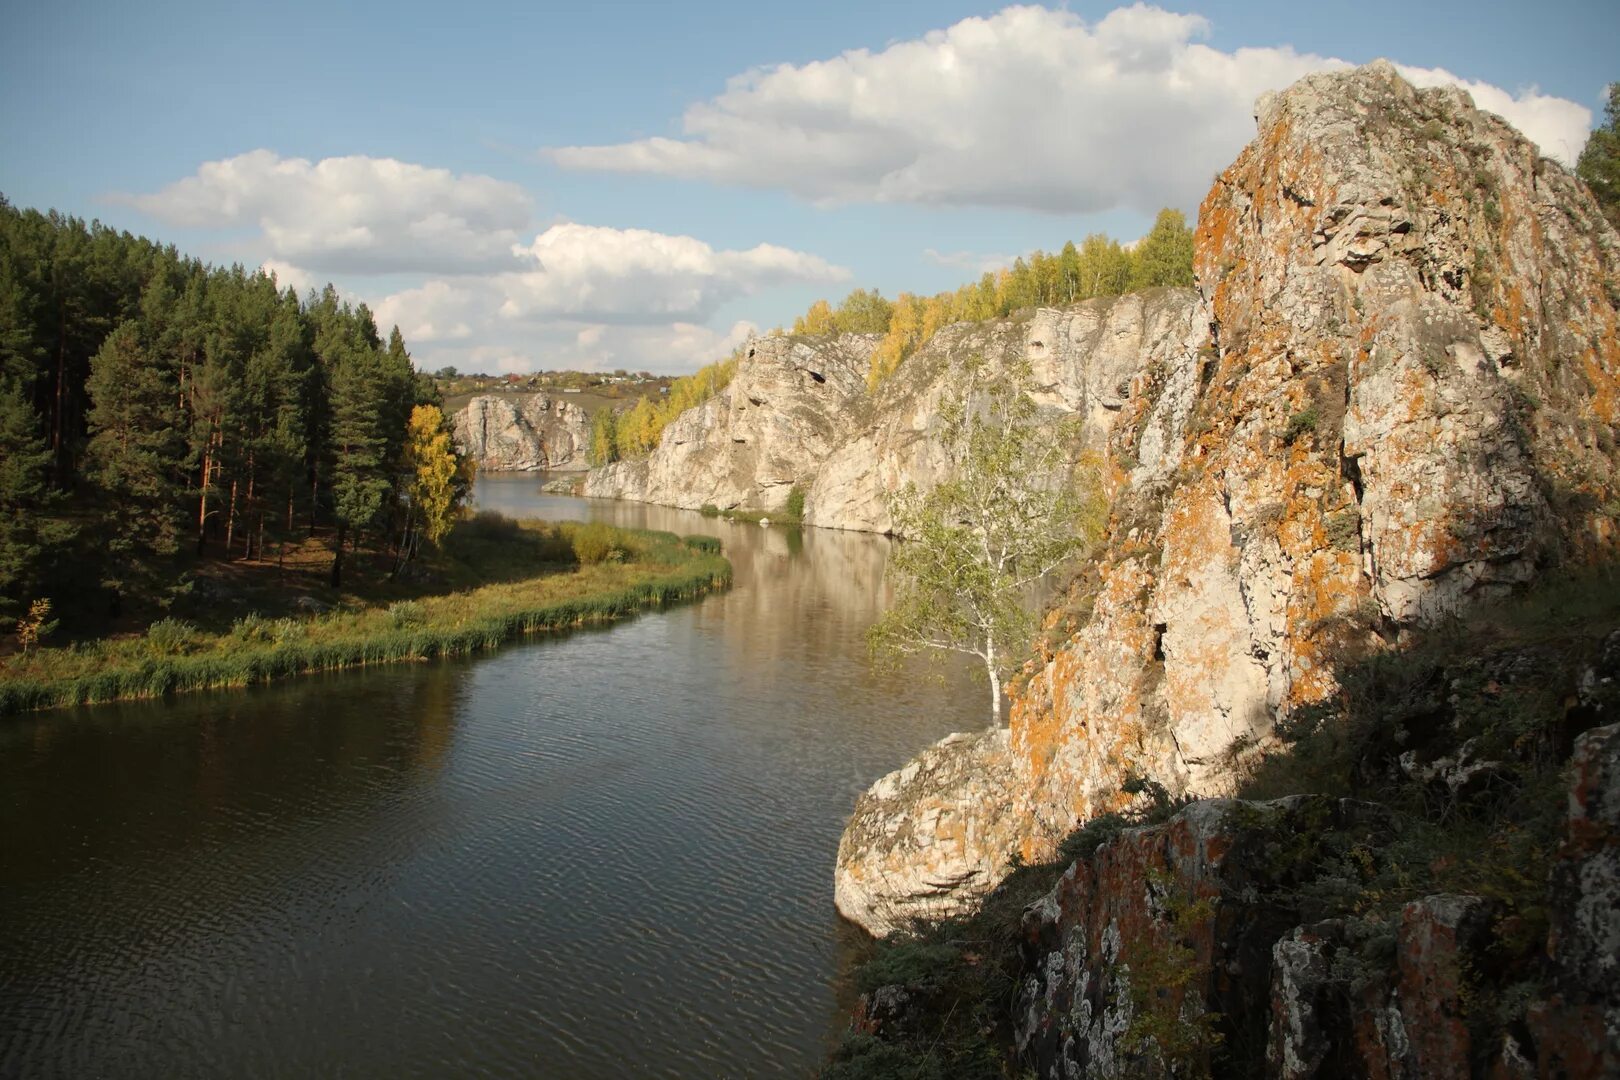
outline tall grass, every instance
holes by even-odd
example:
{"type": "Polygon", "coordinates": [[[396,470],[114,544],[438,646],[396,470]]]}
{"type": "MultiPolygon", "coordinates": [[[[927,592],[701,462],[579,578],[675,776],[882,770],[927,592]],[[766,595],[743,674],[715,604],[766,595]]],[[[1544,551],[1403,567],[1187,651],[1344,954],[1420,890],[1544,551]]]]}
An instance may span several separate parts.
{"type": "Polygon", "coordinates": [[[303,673],[457,656],[493,649],[517,637],[624,618],[640,610],[691,598],[730,584],[731,568],[708,538],[684,540],[667,533],[556,525],[540,531],[539,544],[555,544],[561,558],[570,540],[584,540],[577,567],[552,565],[543,575],[398,603],[299,619],[269,620],[250,614],[225,633],[207,634],[167,619],[154,625],[145,637],[100,641],[9,658],[0,668],[0,714],[256,684],[303,673]],[[605,548],[619,557],[588,558],[605,548]]]}

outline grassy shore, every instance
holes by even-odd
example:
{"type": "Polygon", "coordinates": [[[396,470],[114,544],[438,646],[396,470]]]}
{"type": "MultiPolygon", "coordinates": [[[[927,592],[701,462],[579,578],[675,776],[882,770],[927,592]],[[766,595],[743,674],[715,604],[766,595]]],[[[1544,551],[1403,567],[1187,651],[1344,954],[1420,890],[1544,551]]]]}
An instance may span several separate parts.
{"type": "Polygon", "coordinates": [[[520,636],[619,619],[645,608],[694,597],[729,584],[731,570],[714,539],[592,525],[516,522],[482,514],[453,533],[440,572],[451,582],[475,573],[492,583],[388,602],[351,602],[327,612],[277,618],[250,613],[213,632],[174,618],[158,619],[143,634],[91,640],[0,658],[0,714],[255,684],[302,673],[455,656],[491,649],[520,636]]]}

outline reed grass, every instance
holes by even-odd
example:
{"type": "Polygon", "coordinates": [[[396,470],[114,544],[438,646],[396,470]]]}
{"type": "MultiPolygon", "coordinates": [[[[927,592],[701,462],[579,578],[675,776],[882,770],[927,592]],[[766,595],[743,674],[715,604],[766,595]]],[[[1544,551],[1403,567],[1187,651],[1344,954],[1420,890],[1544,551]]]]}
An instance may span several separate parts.
{"type": "Polygon", "coordinates": [[[0,714],[121,700],[155,698],[185,692],[256,685],[299,674],[466,655],[495,648],[518,637],[625,618],[641,610],[692,598],[730,584],[731,568],[710,538],[681,539],[669,533],[594,526],[537,526],[525,522],[526,539],[542,545],[583,537],[586,557],[573,566],[553,564],[535,576],[434,596],[300,618],[244,617],[225,633],[208,633],[173,619],[160,620],[144,637],[106,639],[8,657],[0,663],[0,714]]]}

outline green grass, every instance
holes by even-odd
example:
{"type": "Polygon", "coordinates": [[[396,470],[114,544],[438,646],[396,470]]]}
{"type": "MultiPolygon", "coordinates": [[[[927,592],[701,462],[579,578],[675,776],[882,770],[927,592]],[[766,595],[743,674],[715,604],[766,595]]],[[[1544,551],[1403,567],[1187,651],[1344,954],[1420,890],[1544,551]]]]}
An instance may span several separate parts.
{"type": "Polygon", "coordinates": [[[272,619],[249,613],[223,632],[207,632],[176,618],[159,619],[143,636],[99,640],[8,657],[0,662],[0,714],[220,688],[249,686],[304,673],[457,656],[493,649],[517,637],[624,618],[644,608],[690,598],[729,584],[731,569],[710,537],[683,540],[670,533],[616,529],[603,525],[520,523],[484,514],[460,527],[446,544],[456,576],[481,573],[506,579],[435,595],[353,606],[314,616],[272,619]]]}

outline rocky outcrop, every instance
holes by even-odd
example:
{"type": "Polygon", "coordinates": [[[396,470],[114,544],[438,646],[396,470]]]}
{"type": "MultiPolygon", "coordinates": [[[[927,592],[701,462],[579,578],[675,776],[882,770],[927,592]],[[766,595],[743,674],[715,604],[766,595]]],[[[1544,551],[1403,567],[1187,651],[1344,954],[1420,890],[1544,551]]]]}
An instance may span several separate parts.
{"type": "Polygon", "coordinates": [[[1223,794],[1235,763],[1269,741],[1278,718],[1335,694],[1340,663],[1399,641],[1403,634],[1530,581],[1548,566],[1612,556],[1616,541],[1616,424],[1620,422],[1620,242],[1582,185],[1499,118],[1477,110],[1461,90],[1414,90],[1385,62],[1351,71],[1311,76],[1258,104],[1258,137],[1217,180],[1201,209],[1194,258],[1199,290],[1182,347],[1159,346],[1134,376],[1109,429],[1108,450],[1121,482],[1101,559],[1050,619],[1045,644],[1014,691],[1011,723],[1015,797],[1002,810],[1017,826],[1012,847],[964,856],[977,864],[1045,853],[1078,822],[1119,806],[1122,779],[1147,775],[1176,793],[1223,794]]]}
{"type": "Polygon", "coordinates": [[[1588,731],[1575,742],[1567,835],[1553,871],[1550,893],[1551,929],[1547,950],[1553,970],[1554,996],[1530,1010],[1531,1028],[1545,1066],[1540,1075],[1620,1076],[1620,724],[1588,731]]]}
{"type": "Polygon", "coordinates": [[[1102,449],[1143,364],[1188,346],[1197,298],[1191,290],[1161,289],[1003,320],[946,327],[872,392],[865,381],[875,336],[764,337],[748,344],[731,383],[718,396],[672,421],[649,458],[615,463],[590,473],[587,494],[695,508],[780,510],[795,485],[805,493],[805,523],[822,527],[888,532],[888,495],[912,481],[926,488],[941,476],[946,464],[937,439],[941,399],[954,372],[970,359],[982,359],[993,369],[1028,360],[1037,386],[1037,402],[1055,411],[1082,414],[1092,446],[1102,449]]]}
{"type": "Polygon", "coordinates": [[[453,416],[453,435],[460,452],[473,458],[482,471],[582,471],[587,468],[586,454],[590,435],[589,415],[578,404],[544,394],[525,395],[491,395],[475,397],[453,416]]]}
{"type": "Polygon", "coordinates": [[[1300,881],[1338,851],[1379,848],[1389,820],[1369,804],[1302,797],[1261,804],[1212,799],[1193,803],[1162,825],[1128,830],[1070,866],[1051,893],[1025,913],[1025,977],[1014,1032],[1019,1051],[1043,1080],[1194,1074],[1207,1070],[1218,1047],[1226,1074],[1298,1079],[1331,1077],[1594,1077],[1620,1074],[1620,905],[1615,892],[1620,855],[1620,725],[1585,733],[1577,742],[1566,836],[1549,897],[1551,936],[1523,951],[1545,957],[1546,974],[1511,987],[1498,975],[1527,922],[1487,897],[1453,894],[1422,896],[1403,905],[1392,921],[1346,917],[1296,925],[1300,881]],[[1550,985],[1553,994],[1523,1006],[1550,985]]]}
{"type": "Polygon", "coordinates": [[[912,481],[926,490],[944,476],[947,462],[938,436],[942,401],[963,361],[981,357],[993,372],[1022,361],[1030,365],[1037,403],[1054,413],[1080,415],[1082,433],[1092,449],[1103,451],[1130,396],[1134,378],[1143,367],[1186,349],[1195,332],[1196,295],[1187,289],[1156,289],[1119,297],[1094,300],[1063,309],[1039,309],[1028,317],[943,328],[925,347],[903,364],[851,418],[850,434],[821,462],[807,488],[806,522],[824,527],[889,532],[888,496],[912,481]]]}
{"type": "Polygon", "coordinates": [[[840,914],[881,936],[921,920],[939,919],[960,913],[1000,879],[1003,867],[987,854],[1006,850],[1016,839],[1010,823],[996,809],[1009,801],[1014,777],[1008,753],[1006,730],[949,736],[903,767],[879,780],[858,801],[850,824],[841,838],[835,873],[835,901],[840,914]]]}

